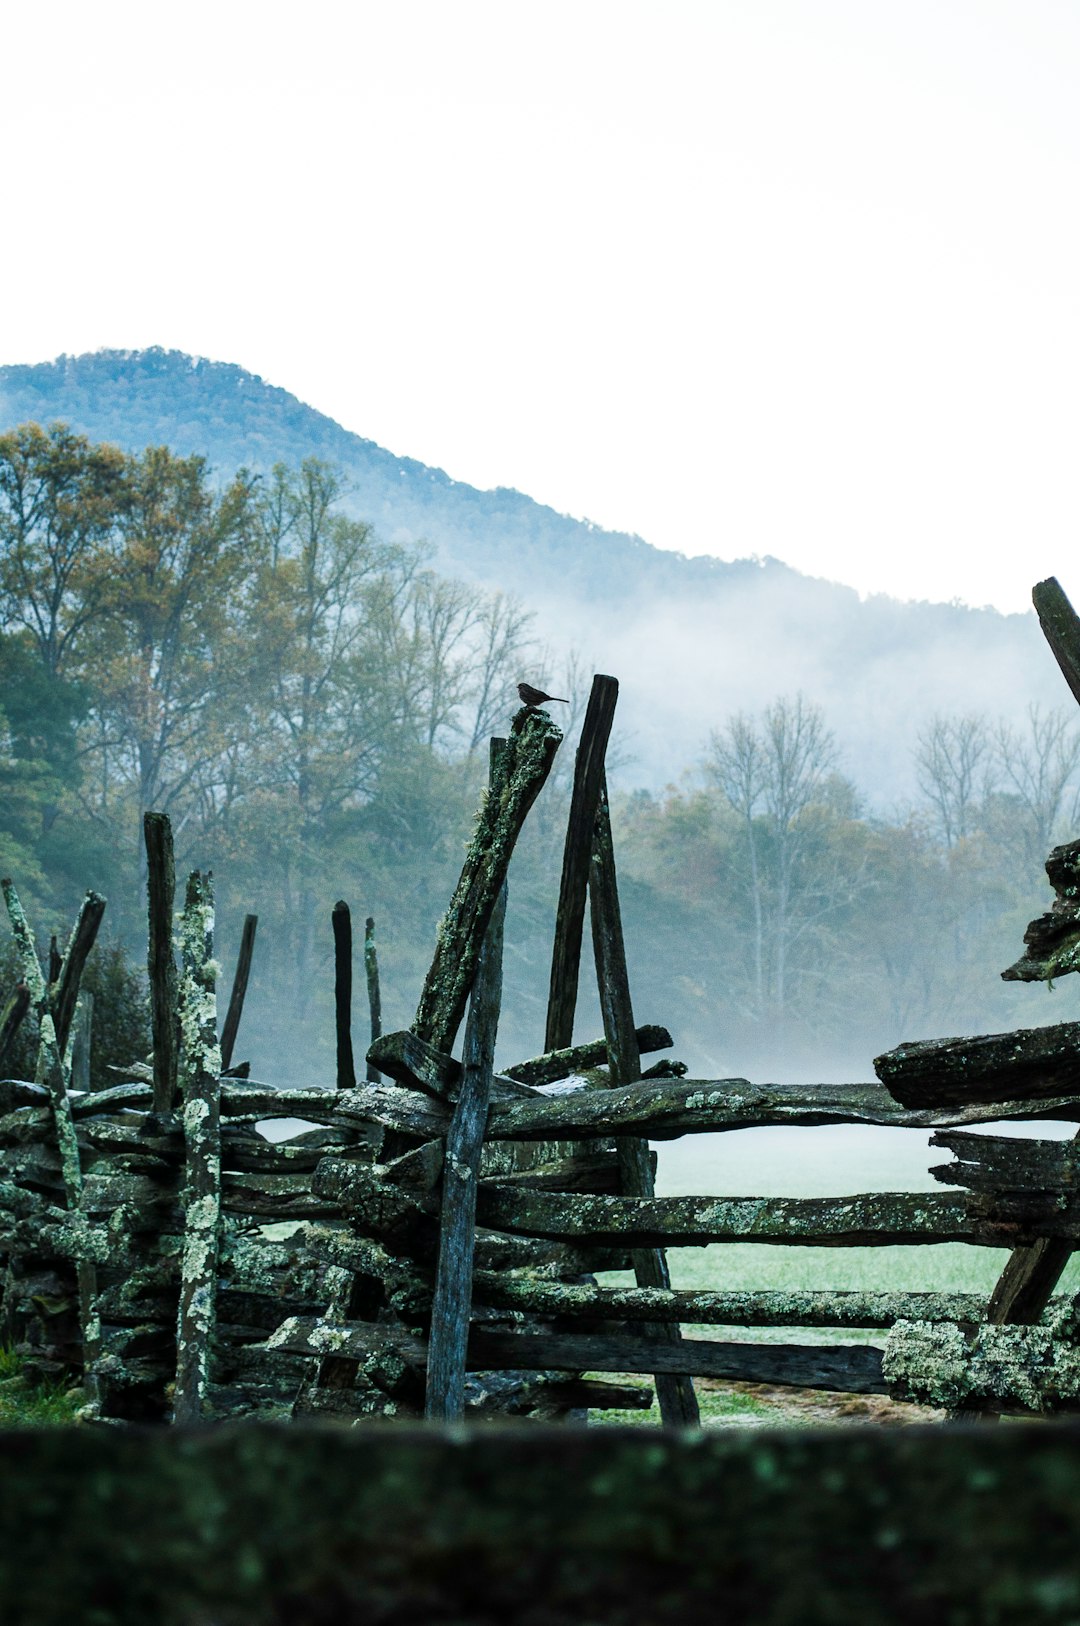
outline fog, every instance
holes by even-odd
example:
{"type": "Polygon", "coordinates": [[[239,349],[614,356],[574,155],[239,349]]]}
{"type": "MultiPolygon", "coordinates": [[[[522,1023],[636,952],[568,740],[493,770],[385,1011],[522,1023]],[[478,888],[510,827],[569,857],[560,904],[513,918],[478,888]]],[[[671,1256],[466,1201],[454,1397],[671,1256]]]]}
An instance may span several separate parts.
{"type": "Polygon", "coordinates": [[[982,713],[1020,725],[1031,703],[1050,709],[1073,704],[1033,613],[1005,617],[994,611],[875,598],[860,602],[853,590],[798,575],[772,562],[733,573],[697,596],[689,592],[658,598],[644,591],[607,609],[602,598],[582,603],[536,597],[539,628],[554,648],[575,646],[592,669],[611,673],[621,680],[617,727],[619,788],[662,789],[700,761],[710,732],[736,711],[757,712],[776,696],[800,693],[822,707],[841,750],[841,766],[873,811],[888,812],[919,799],[913,757],[918,732],[935,713],[982,713]]]}

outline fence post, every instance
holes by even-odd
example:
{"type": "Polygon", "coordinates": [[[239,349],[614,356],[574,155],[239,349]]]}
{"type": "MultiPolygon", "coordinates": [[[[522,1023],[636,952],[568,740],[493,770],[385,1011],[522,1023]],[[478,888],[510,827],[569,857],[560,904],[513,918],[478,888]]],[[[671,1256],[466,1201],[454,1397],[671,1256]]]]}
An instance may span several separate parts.
{"type": "Polygon", "coordinates": [[[183,975],[181,1012],[184,1082],[182,1110],[186,1156],[185,1221],[177,1328],[177,1368],[173,1420],[179,1424],[199,1421],[204,1415],[209,1380],[211,1344],[214,1324],[220,1213],[220,1072],[213,956],[214,911],[212,877],[195,872],[189,877],[181,928],[183,975]]]}
{"type": "Polygon", "coordinates": [[[247,914],[244,920],[236,968],[228,1007],[222,1030],[220,1046],[222,1073],[231,1067],[234,1048],[242,1013],[251,968],[258,918],[255,914],[247,914]]]}
{"type": "MultiPolygon", "coordinates": [[[[595,959],[611,1081],[615,1085],[632,1083],[640,1077],[640,1059],[627,971],[605,779],[601,778],[596,809],[589,886],[595,959]]],[[[623,1195],[651,1199],[655,1190],[647,1140],[620,1136],[616,1142],[623,1195]]],[[[699,1412],[692,1380],[687,1376],[656,1372],[654,1379],[663,1422],[671,1424],[698,1424],[699,1412]]],[[[663,1249],[635,1249],[632,1255],[637,1286],[670,1289],[670,1273],[663,1249]]],[[[677,1341],[682,1337],[677,1323],[659,1324],[647,1334],[664,1341],[677,1341]]]]}
{"type": "Polygon", "coordinates": [[[595,674],[576,756],[574,779],[565,843],[552,958],[544,1052],[566,1049],[572,1045],[594,821],[604,770],[605,755],[619,692],[618,680],[610,675],[595,674]]]}
{"type": "Polygon", "coordinates": [[[148,921],[148,965],[154,1062],[153,1109],[158,1115],[170,1112],[176,1103],[179,1030],[177,1002],[177,977],[173,946],[173,921],[175,898],[175,872],[171,823],[165,813],[145,812],[144,817],[144,837],[147,859],[148,921]]]}
{"type": "Polygon", "coordinates": [[[350,908],[343,899],[333,905],[332,916],[335,965],[336,1084],[338,1089],[352,1089],[356,1083],[351,1031],[352,977],[352,929],[350,908]]]}
{"type": "MultiPolygon", "coordinates": [[[[65,954],[57,967],[51,955],[50,970],[57,973],[51,984],[46,984],[37,955],[33,936],[12,881],[5,878],[1,884],[20,957],[23,980],[38,1011],[40,1039],[35,1081],[48,1085],[60,1159],[66,1206],[69,1211],[79,1210],[84,1186],[80,1155],[68,1089],[68,1077],[65,1059],[69,1027],[75,1009],[82,970],[97,933],[105,908],[105,900],[94,892],[87,893],[65,954]]],[[[100,1385],[93,1368],[100,1351],[100,1320],[97,1307],[97,1273],[95,1264],[82,1258],[76,1265],[85,1390],[93,1407],[100,1406],[100,1385]]]]}
{"type": "Polygon", "coordinates": [[[451,1051],[473,983],[487,927],[505,878],[514,846],[528,813],[547,778],[562,735],[546,712],[523,707],[514,717],[509,736],[481,812],[454,895],[438,929],[436,951],[424,984],[411,1031],[443,1052],[451,1051]]]}
{"type": "MultiPolygon", "coordinates": [[[[478,1179],[492,1082],[502,988],[502,956],[507,884],[504,878],[487,929],[472,990],[463,1046],[461,1083],[445,1142],[439,1246],[427,1366],[425,1415],[429,1420],[460,1421],[464,1408],[464,1389],[470,1324],[478,1179]]],[[[491,739],[491,780],[494,784],[505,740],[491,739]]]]}
{"type": "MultiPolygon", "coordinates": [[[[365,923],[364,957],[370,1020],[370,1038],[372,1045],[382,1034],[380,979],[375,934],[375,918],[368,916],[365,923]]],[[[366,1065],[366,1082],[378,1083],[382,1077],[377,1067],[368,1061],[366,1065]]]]}

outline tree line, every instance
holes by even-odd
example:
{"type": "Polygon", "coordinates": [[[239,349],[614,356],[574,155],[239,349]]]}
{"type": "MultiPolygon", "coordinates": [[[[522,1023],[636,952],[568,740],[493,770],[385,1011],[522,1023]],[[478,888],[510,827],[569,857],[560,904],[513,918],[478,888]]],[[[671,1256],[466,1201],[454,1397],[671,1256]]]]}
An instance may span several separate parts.
{"type": "Polygon", "coordinates": [[[525,669],[544,675],[529,617],[513,599],[440,576],[419,548],[390,545],[347,512],[338,472],[314,458],[259,479],[244,470],[216,485],[204,460],[152,446],[136,456],[57,426],[27,424],[0,438],[0,672],[2,676],[0,862],[42,914],[62,916],[88,883],[109,894],[111,929],[136,943],[142,920],[141,813],[151,807],[171,815],[181,861],[216,866],[226,915],[258,893],[277,980],[294,988],[300,1007],[315,975],[320,903],[327,886],[396,893],[406,929],[430,926],[423,874],[388,886],[404,852],[430,867],[464,830],[459,814],[487,760],[479,748],[512,712],[513,684],[525,669]]]}
{"type": "MultiPolygon", "coordinates": [[[[590,676],[580,659],[554,675],[530,617],[515,600],[438,575],[422,549],[391,544],[350,513],[341,475],[318,459],[216,482],[204,460],[153,447],[133,455],[57,426],[24,425],[0,439],[0,870],[14,875],[43,928],[60,928],[88,884],[108,894],[112,942],[142,952],[141,812],[152,807],[171,814],[181,862],[217,870],[223,952],[246,909],[261,915],[252,1010],[256,1052],[321,1069],[330,1048],[329,908],[339,895],[379,920],[389,1020],[406,1022],[484,779],[487,735],[506,728],[522,675],[572,696],[571,721],[582,710],[590,676]]],[[[613,806],[629,947],[644,1019],[668,1021],[696,1067],[719,1073],[779,1054],[864,1053],[919,1034],[1047,1016],[996,975],[1019,951],[1024,923],[1045,904],[1041,865],[1052,842],[1075,832],[1080,735],[1065,712],[1031,712],[1023,729],[982,716],[933,716],[918,735],[919,805],[873,813],[843,767],[826,717],[797,695],[727,719],[677,789],[621,794],[613,806]]],[[[572,757],[572,736],[521,843],[508,928],[506,1039],[525,1050],[539,1043],[572,757]]]]}
{"type": "Polygon", "coordinates": [[[935,715],[919,730],[915,765],[923,799],[888,815],[869,811],[855,783],[840,770],[835,739],[820,708],[799,696],[775,699],[756,716],[739,713],[714,732],[692,783],[657,797],[638,792],[619,804],[621,850],[638,911],[653,923],[640,940],[640,978],[647,983],[665,967],[679,1011],[671,1016],[721,1068],[727,1055],[754,1060],[772,1055],[870,1055],[904,1038],[1063,1019],[1047,1009],[1044,989],[1001,984],[998,973],[1020,955],[1026,922],[1050,905],[1043,864],[1053,842],[1075,838],[1080,807],[1080,731],[1068,712],[1030,709],[1023,728],[981,715],[935,715]]]}

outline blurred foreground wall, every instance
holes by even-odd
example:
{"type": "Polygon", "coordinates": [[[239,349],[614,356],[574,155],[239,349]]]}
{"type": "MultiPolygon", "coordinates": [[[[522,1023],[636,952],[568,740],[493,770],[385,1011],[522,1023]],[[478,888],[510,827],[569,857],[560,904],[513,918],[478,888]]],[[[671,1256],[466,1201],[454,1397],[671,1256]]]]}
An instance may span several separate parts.
{"type": "Polygon", "coordinates": [[[918,1620],[923,1626],[1080,1621],[1080,1429],[1036,1423],[1001,1427],[739,1431],[678,1435],[643,1429],[515,1427],[333,1429],[257,1426],[204,1431],[41,1430],[1,1436],[0,1611],[6,1626],[96,1626],[155,1620],[165,1626],[374,1626],[425,1623],[608,1626],[647,1622],[754,1622],[756,1626],[837,1626],[918,1620]]]}

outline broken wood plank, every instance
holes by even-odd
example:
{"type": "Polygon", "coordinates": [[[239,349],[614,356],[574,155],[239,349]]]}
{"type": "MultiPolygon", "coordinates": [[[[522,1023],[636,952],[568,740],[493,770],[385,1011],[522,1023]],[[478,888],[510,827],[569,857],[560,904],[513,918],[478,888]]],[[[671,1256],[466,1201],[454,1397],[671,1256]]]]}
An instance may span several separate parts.
{"type": "Polygon", "coordinates": [[[1025,952],[1018,961],[1001,973],[1002,979],[1008,981],[1052,981],[1058,977],[1080,968],[1080,841],[1074,841],[1054,848],[1044,866],[1056,895],[1050,910],[1030,922],[1024,933],[1025,952]]]}
{"type": "MultiPolygon", "coordinates": [[[[409,1030],[381,1035],[368,1049],[367,1060],[378,1079],[380,1075],[385,1075],[410,1088],[415,1087],[449,1103],[457,1100],[462,1077],[462,1062],[439,1050],[409,1030]]],[[[493,1099],[537,1099],[533,1089],[494,1073],[491,1093],[493,1099]]]]}
{"type": "Polygon", "coordinates": [[[930,1168],[930,1173],[944,1183],[963,1186],[975,1192],[995,1192],[1034,1196],[1039,1194],[1070,1197],[1078,1194],[1078,1171],[1080,1167],[1080,1142],[975,1134],[959,1131],[941,1131],[930,1138],[930,1147],[947,1147],[958,1161],[930,1168]]]}
{"type": "MultiPolygon", "coordinates": [[[[606,1064],[608,1059],[607,1040],[601,1039],[580,1045],[547,1052],[541,1056],[516,1064],[505,1071],[504,1077],[534,1087],[560,1081],[573,1075],[606,1064]]],[[[634,1029],[640,1056],[668,1048],[673,1044],[672,1036],[666,1028],[653,1024],[646,1024],[634,1029]]]]}
{"type": "Polygon", "coordinates": [[[604,768],[605,757],[620,686],[616,678],[599,673],[594,676],[575,761],[574,777],[564,849],[553,946],[545,1038],[545,1052],[561,1051],[572,1045],[580,965],[581,950],[594,821],[604,768]]]}

